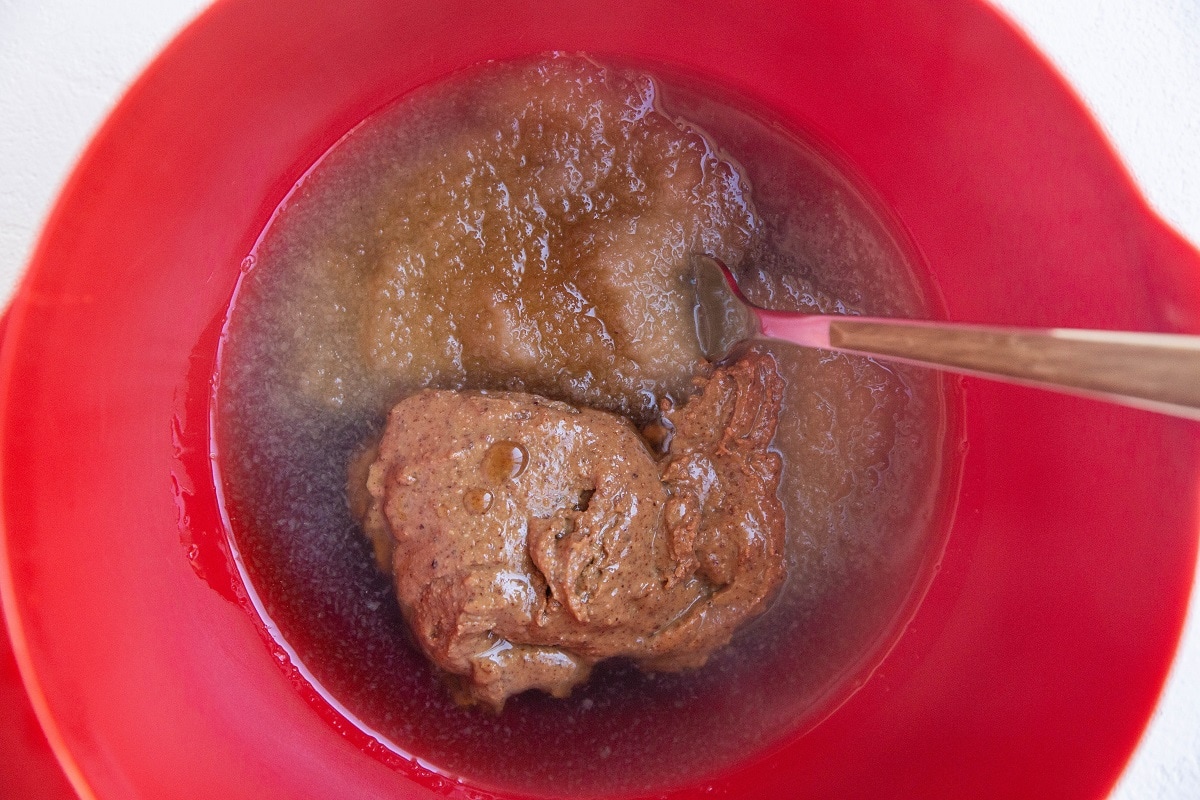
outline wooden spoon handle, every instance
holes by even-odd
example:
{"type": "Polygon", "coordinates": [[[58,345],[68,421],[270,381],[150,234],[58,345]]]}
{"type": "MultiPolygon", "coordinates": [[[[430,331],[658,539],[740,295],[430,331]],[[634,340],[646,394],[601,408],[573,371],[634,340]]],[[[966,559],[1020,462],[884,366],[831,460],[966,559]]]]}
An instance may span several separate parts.
{"type": "Polygon", "coordinates": [[[801,332],[795,315],[759,311],[764,335],[833,349],[1091,396],[1200,420],[1200,336],[1068,329],[1022,329],[885,319],[814,316],[800,322],[801,332]]]}

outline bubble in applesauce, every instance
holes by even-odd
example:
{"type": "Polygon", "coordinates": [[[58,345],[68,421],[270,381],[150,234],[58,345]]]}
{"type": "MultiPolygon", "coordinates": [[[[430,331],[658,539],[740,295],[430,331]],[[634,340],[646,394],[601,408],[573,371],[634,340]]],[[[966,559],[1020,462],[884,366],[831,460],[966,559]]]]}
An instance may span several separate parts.
{"type": "MultiPolygon", "coordinates": [[[[666,69],[601,66],[583,57],[547,57],[523,62],[485,65],[419,90],[371,117],[333,147],[293,191],[263,234],[228,320],[217,401],[217,443],[227,512],[248,576],[277,630],[324,689],[393,748],[479,787],[571,795],[653,790],[704,779],[812,726],[875,662],[918,596],[940,552],[953,500],[954,398],[936,375],[826,352],[770,347],[787,382],[775,445],[785,464],[780,494],[787,516],[787,579],[775,603],[697,671],[647,674],[622,661],[604,662],[565,700],[530,691],[510,699],[500,714],[457,707],[409,638],[389,578],[381,572],[347,499],[347,468],[381,427],[390,405],[421,388],[518,389],[654,421],[658,399],[685,400],[700,363],[683,265],[692,251],[716,254],[734,269],[747,296],[764,306],[821,312],[929,316],[937,312],[889,218],[820,150],[737,97],[666,69]]],[[[515,442],[498,442],[487,468],[511,476],[531,457],[515,442]]],[[[483,490],[462,496],[468,512],[485,514],[493,499],[483,490]]]]}

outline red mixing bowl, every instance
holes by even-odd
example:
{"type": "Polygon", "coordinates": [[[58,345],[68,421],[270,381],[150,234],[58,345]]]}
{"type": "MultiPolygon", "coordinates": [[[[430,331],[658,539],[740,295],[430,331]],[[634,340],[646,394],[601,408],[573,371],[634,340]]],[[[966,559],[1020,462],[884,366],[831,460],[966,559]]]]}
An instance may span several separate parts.
{"type": "MultiPolygon", "coordinates": [[[[1200,333],[1200,256],[1152,214],[1078,100],[1024,38],[987,6],[967,0],[722,3],[622,0],[567,9],[562,3],[364,0],[304,7],[279,0],[223,0],[184,32],[131,89],[91,145],[60,198],[12,307],[0,355],[0,497],[3,507],[0,589],[19,664],[50,741],[78,792],[94,799],[491,797],[495,793],[438,775],[436,766],[389,757],[276,658],[219,543],[226,537],[209,462],[209,398],[220,326],[245,257],[279,202],[316,159],[354,124],[398,96],[467,65],[559,49],[666,63],[742,93],[789,125],[833,146],[879,196],[918,248],[953,320],[1200,333]]],[[[1102,797],[1115,781],[1147,721],[1174,651],[1193,575],[1200,515],[1200,426],[1143,412],[982,381],[965,380],[966,449],[956,516],[940,566],[915,614],[871,677],[823,722],[735,768],[655,797],[845,798],[1102,797]]]]}

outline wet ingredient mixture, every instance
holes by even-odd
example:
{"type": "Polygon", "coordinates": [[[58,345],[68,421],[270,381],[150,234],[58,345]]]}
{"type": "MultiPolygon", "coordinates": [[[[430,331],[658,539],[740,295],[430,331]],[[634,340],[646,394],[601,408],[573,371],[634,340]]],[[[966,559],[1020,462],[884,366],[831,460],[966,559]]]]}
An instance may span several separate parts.
{"type": "Polygon", "coordinates": [[[216,409],[218,460],[228,518],[250,582],[274,628],[343,717],[394,752],[485,787],[540,795],[644,794],[721,770],[812,724],[877,660],[936,561],[946,524],[948,400],[937,377],[843,355],[758,346],[733,364],[707,365],[698,357],[685,272],[692,251],[721,256],[753,302],[769,307],[836,313],[936,316],[888,219],[825,153],[742,99],[668,70],[602,66],[584,57],[557,57],[482,66],[415,91],[366,121],[330,150],[286,199],[257,245],[227,323],[216,409]],[[457,704],[442,681],[449,674],[461,698],[504,709],[496,714],[457,704]],[[447,538],[425,538],[420,525],[441,527],[447,538]]]}

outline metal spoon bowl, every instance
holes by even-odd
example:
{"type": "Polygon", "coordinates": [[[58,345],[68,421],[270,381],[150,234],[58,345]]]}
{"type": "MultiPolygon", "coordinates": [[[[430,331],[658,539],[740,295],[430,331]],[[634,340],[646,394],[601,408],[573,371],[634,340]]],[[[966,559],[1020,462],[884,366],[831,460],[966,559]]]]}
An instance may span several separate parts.
{"type": "Polygon", "coordinates": [[[1085,396],[1200,421],[1200,336],[1062,328],[1038,329],[776,311],[754,307],[742,295],[732,274],[722,263],[708,256],[693,257],[696,331],[705,357],[720,361],[741,343],[751,340],[771,340],[912,364],[1085,396]]]}

